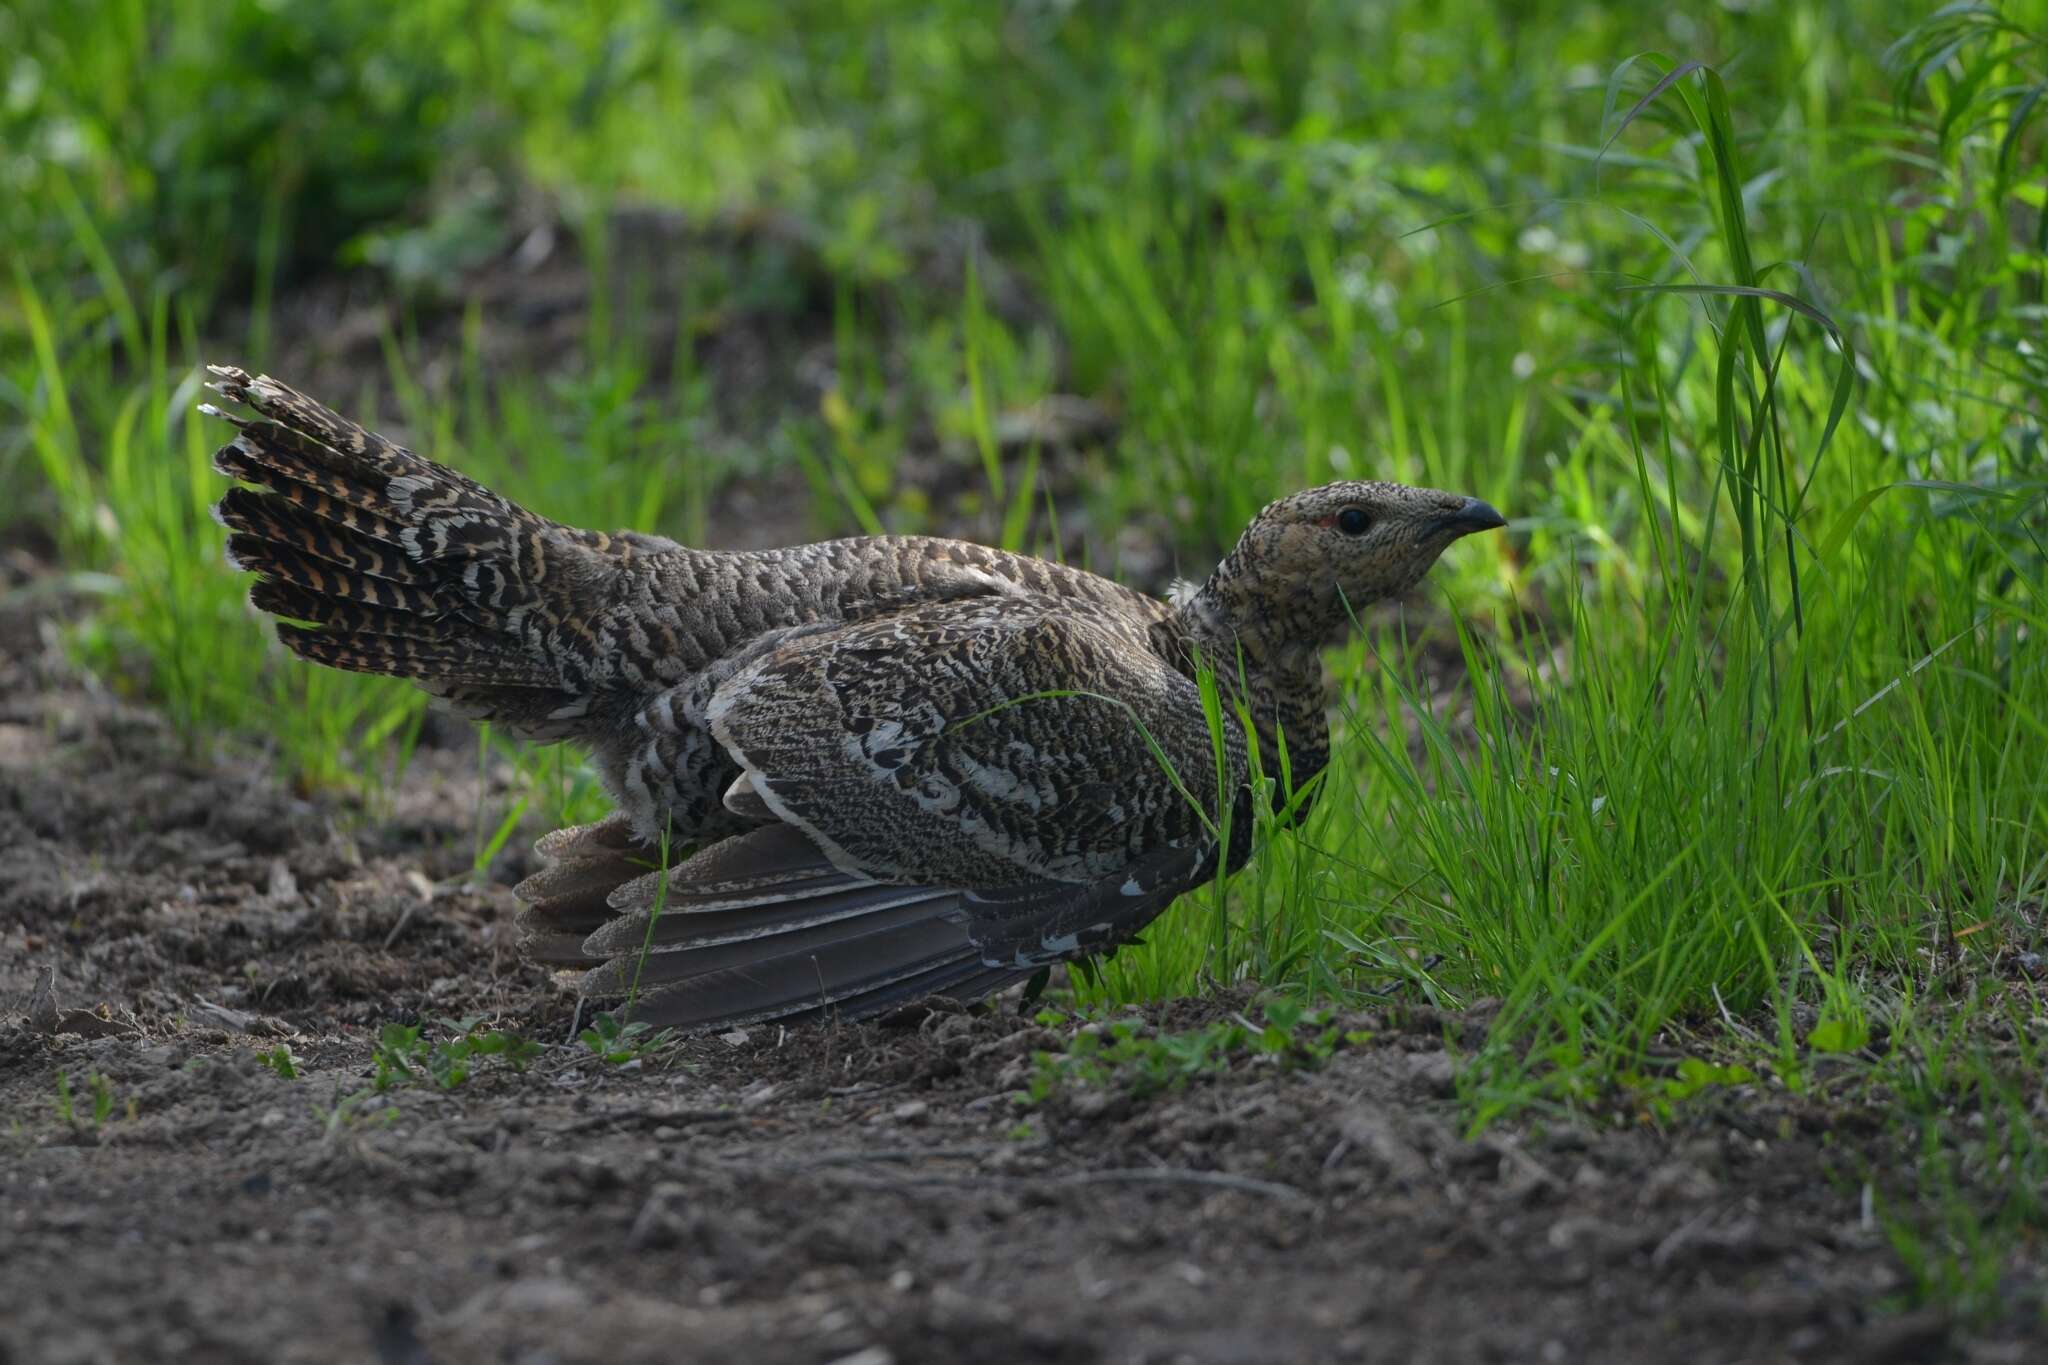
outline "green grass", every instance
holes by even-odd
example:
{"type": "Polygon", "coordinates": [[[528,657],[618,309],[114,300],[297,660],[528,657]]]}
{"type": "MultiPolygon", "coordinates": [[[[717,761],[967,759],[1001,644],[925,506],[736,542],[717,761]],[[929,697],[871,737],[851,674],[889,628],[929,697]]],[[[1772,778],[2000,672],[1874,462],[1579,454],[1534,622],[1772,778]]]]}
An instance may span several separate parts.
{"type": "MultiPolygon", "coordinates": [[[[610,206],[648,200],[708,221],[780,223],[779,242],[694,285],[679,336],[709,336],[747,315],[830,341],[824,401],[765,413],[738,456],[690,346],[664,382],[629,306],[539,373],[487,371],[473,313],[457,355],[430,354],[396,327],[382,371],[329,398],[562,520],[702,536],[725,481],[783,467],[802,474],[818,533],[947,526],[1031,550],[1078,540],[1094,568],[1116,569],[1126,523],[1163,535],[1196,573],[1265,500],[1346,474],[1455,487],[1506,509],[1512,532],[1456,545],[1423,594],[1335,657],[1341,732],[1316,810],[1298,837],[1264,827],[1251,869],[1186,901],[1078,993],[1114,1003],[1247,980],[1321,996],[1502,1002],[1497,1025],[1460,1074],[1474,1122],[1631,1091],[1688,1095],[1732,1065],[1798,1088],[1826,1055],[1854,1057],[1927,1135],[1919,1189],[1886,1219],[1926,1298],[1990,1308],[2002,1250],[2039,1233],[2038,1068],[1985,1036],[2030,1038],[2037,992],[2001,964],[2040,947],[2048,870],[2048,461],[2040,417],[2047,397],[2048,6],[1889,6],[1822,0],[1668,13],[1594,2],[1509,11],[1477,0],[1356,6],[765,5],[546,7],[422,0],[389,32],[378,7],[334,4],[298,36],[261,4],[29,4],[0,18],[7,75],[0,229],[16,264],[0,297],[0,498],[47,531],[96,609],[71,642],[102,676],[166,704],[195,742],[256,736],[297,781],[378,792],[407,761],[421,710],[405,688],[288,665],[219,565],[209,430],[191,414],[202,359],[267,360],[281,296],[304,274],[351,265],[422,318],[466,265],[502,247],[520,185],[548,196],[599,271],[611,269],[610,206]],[[1100,400],[1122,424],[1050,500],[1051,464],[999,450],[999,416],[1058,391],[1100,400]],[[2028,1188],[1988,1210],[1972,1187],[2002,1161],[2028,1188]],[[949,514],[927,497],[934,460],[974,491],[949,514]],[[1674,1029],[1713,1055],[1672,1062],[1674,1029]]],[[[475,816],[479,865],[519,826],[589,817],[597,795],[571,759],[512,749],[529,795],[475,816]]]]}
{"type": "MultiPolygon", "coordinates": [[[[1319,1067],[1341,1049],[1371,1041],[1370,1031],[1347,1029],[1326,1010],[1311,1011],[1291,996],[1275,995],[1261,1001],[1259,1022],[1241,1013],[1183,1033],[1160,1033],[1132,1017],[1083,1024],[1059,1051],[1034,1051],[1033,1076],[1025,1093],[1032,1104],[1042,1103],[1060,1091],[1082,1088],[1109,1089],[1142,1097],[1185,1086],[1200,1076],[1227,1071],[1233,1061],[1249,1057],[1290,1069],[1319,1067]]],[[[1036,1018],[1042,1026],[1058,1027],[1066,1018],[1056,1010],[1041,1010],[1036,1018]]]]}

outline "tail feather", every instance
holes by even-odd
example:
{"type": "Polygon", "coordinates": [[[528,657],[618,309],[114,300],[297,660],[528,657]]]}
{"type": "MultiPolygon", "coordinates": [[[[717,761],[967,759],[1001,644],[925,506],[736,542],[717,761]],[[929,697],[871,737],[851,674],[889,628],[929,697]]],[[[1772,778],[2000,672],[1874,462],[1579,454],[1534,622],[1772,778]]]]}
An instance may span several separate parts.
{"type": "Polygon", "coordinates": [[[707,948],[775,939],[772,949],[795,945],[800,935],[819,930],[809,941],[830,942],[841,922],[859,918],[864,925],[872,924],[876,916],[904,905],[932,901],[933,893],[927,888],[871,885],[854,890],[821,895],[796,895],[746,907],[711,912],[671,911],[616,916],[590,935],[585,948],[606,955],[634,955],[643,951],[663,955],[688,955],[707,948]]]}
{"type": "Polygon", "coordinates": [[[549,523],[456,471],[426,460],[268,376],[251,377],[236,367],[210,366],[217,391],[256,410],[267,422],[237,421],[260,462],[277,467],[266,455],[283,454],[298,457],[298,471],[288,464],[277,470],[286,477],[315,476],[325,470],[359,489],[380,490],[404,513],[431,510],[489,516],[535,530],[549,523]],[[411,481],[396,490],[389,485],[398,479],[411,481]]]}
{"type": "Polygon", "coordinates": [[[962,1001],[979,1001],[1027,977],[1031,973],[1008,968],[991,968],[978,958],[951,957],[915,974],[879,985],[826,1007],[814,1007],[780,1017],[789,1024],[812,1022],[833,1015],[843,1019],[873,1018],[933,997],[950,996],[962,1001]]]}
{"type": "MultiPolygon", "coordinates": [[[[849,1019],[868,1017],[902,1001],[932,994],[928,981],[966,978],[983,969],[958,915],[950,915],[936,903],[915,907],[923,912],[859,934],[846,935],[822,949],[809,946],[698,974],[680,974],[664,958],[649,956],[637,980],[642,991],[630,1009],[632,1017],[656,1025],[690,1029],[737,1026],[814,1012],[832,1012],[849,1019]]],[[[632,983],[637,959],[625,958],[606,965],[601,983],[609,993],[623,993],[632,983]]]]}
{"type": "MultiPolygon", "coordinates": [[[[256,543],[273,543],[293,548],[308,556],[384,581],[404,583],[416,577],[405,556],[399,527],[383,518],[310,491],[302,498],[286,494],[260,493],[244,488],[231,488],[215,506],[216,518],[222,525],[256,543]]],[[[443,595],[436,605],[452,608],[457,603],[453,595],[443,595]]]]}
{"type": "Polygon", "coordinates": [[[225,549],[230,564],[239,571],[257,573],[263,581],[290,585],[316,596],[415,613],[441,614],[459,611],[460,603],[434,588],[353,568],[336,560],[303,552],[297,546],[240,531],[230,534],[225,549]]]}
{"type": "Polygon", "coordinates": [[[250,599],[257,608],[302,624],[279,623],[278,636],[295,654],[330,667],[409,678],[471,714],[538,738],[569,738],[592,710],[590,658],[562,642],[582,638],[574,618],[580,603],[603,599],[602,581],[622,551],[609,537],[557,525],[520,507],[459,473],[429,461],[277,382],[228,367],[213,367],[217,390],[258,414],[251,418],[206,408],[239,430],[215,455],[215,468],[239,482],[217,504],[231,565],[259,575],[250,599]]]}
{"type": "Polygon", "coordinates": [[[551,683],[538,664],[480,649],[467,640],[439,643],[408,637],[343,635],[332,630],[304,628],[281,622],[275,629],[281,641],[301,658],[341,670],[432,680],[430,688],[464,684],[503,690],[508,684],[545,690],[551,683]],[[523,677],[515,668],[527,669],[523,677]]]}
{"type": "Polygon", "coordinates": [[[345,598],[327,596],[279,578],[260,579],[250,590],[250,601],[257,609],[276,616],[355,634],[436,636],[434,600],[406,584],[386,585],[390,590],[390,603],[357,603],[345,598]]]}
{"type": "Polygon", "coordinates": [[[350,512],[373,516],[389,502],[366,485],[330,471],[316,460],[317,445],[277,422],[252,421],[205,404],[203,412],[236,425],[244,434],[217,450],[211,464],[218,474],[265,489],[297,505],[317,510],[317,515],[347,525],[350,512]],[[279,461],[280,454],[293,457],[289,463],[279,461]]]}
{"type": "Polygon", "coordinates": [[[617,813],[601,822],[554,831],[536,843],[536,852],[550,864],[515,887],[514,895],[526,904],[516,921],[523,950],[533,961],[563,967],[589,966],[604,959],[585,950],[583,942],[612,916],[609,900],[616,889],[641,877],[659,853],[636,840],[628,817],[617,813]]]}
{"type": "Polygon", "coordinates": [[[595,997],[629,997],[632,1016],[657,1025],[696,1029],[832,1014],[861,1019],[948,989],[987,992],[1026,973],[989,966],[969,936],[961,892],[946,889],[887,885],[837,870],[800,830],[778,823],[719,841],[674,867],[648,872],[644,845],[627,855],[624,825],[615,820],[549,836],[537,848],[552,863],[515,890],[529,905],[520,922],[528,954],[557,965],[590,967],[583,988],[595,997]]]}
{"type": "MultiPolygon", "coordinates": [[[[872,879],[838,870],[797,828],[777,823],[712,843],[672,870],[651,870],[615,888],[608,899],[609,910],[641,927],[653,919],[669,919],[680,926],[680,917],[737,911],[785,903],[800,898],[813,902],[832,895],[860,894],[877,886],[872,879]]],[[[659,932],[671,937],[687,932],[679,926],[659,932]]]]}
{"type": "MultiPolygon", "coordinates": [[[[714,931],[686,942],[636,951],[638,944],[610,944],[606,961],[587,975],[586,989],[595,996],[625,995],[636,981],[644,988],[710,978],[726,971],[757,980],[771,977],[781,962],[809,962],[792,1009],[817,1002],[816,981],[856,980],[875,971],[895,972],[897,958],[886,952],[869,959],[870,951],[901,929],[917,947],[900,965],[907,967],[932,954],[934,944],[943,941],[949,952],[959,946],[950,935],[934,936],[930,930],[958,900],[949,893],[913,888],[893,888],[893,894],[851,913],[851,917],[813,924],[809,917],[777,923],[758,912],[750,912],[751,923],[727,932],[714,931]]],[[[773,1002],[748,1002],[748,1012],[773,1002]]]]}

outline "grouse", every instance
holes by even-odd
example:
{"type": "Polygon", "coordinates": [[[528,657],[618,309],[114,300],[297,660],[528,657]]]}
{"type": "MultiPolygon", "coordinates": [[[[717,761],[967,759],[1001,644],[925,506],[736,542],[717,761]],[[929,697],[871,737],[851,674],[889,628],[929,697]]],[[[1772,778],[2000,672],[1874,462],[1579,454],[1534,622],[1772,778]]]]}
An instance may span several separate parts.
{"type": "Polygon", "coordinates": [[[587,970],[587,994],[628,1000],[635,1018],[687,1028],[875,1014],[931,996],[978,999],[1050,965],[1125,944],[1180,894],[1249,857],[1256,772],[1304,792],[1330,756],[1319,657],[1367,604],[1411,588],[1453,539],[1506,524],[1479,499],[1379,482],[1335,482],[1267,505],[1207,581],[1158,600],[1077,568],[950,539],[882,535],[753,552],[711,552],[643,533],[586,531],[550,521],[264,377],[213,366],[214,388],[256,415],[201,409],[240,428],[214,462],[236,484],[217,503],[230,566],[256,574],[250,597],[294,654],[331,667],[408,678],[460,712],[522,736],[584,744],[618,810],[603,822],[549,833],[537,846],[546,866],[517,887],[523,947],[540,963],[587,970]]]}

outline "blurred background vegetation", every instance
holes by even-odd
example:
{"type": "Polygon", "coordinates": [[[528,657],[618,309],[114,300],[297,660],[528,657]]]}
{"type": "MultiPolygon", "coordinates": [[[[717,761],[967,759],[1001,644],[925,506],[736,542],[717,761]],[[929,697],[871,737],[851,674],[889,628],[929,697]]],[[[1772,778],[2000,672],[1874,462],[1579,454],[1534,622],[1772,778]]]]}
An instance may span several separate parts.
{"type": "MultiPolygon", "coordinates": [[[[400,687],[285,665],[218,558],[206,456],[221,434],[192,415],[204,359],[266,368],[561,519],[738,546],[876,529],[947,531],[1069,557],[1151,586],[1203,568],[1263,501],[1332,476],[1388,477],[1484,495],[1514,518],[1511,534],[1458,545],[1426,591],[1336,661],[1346,736],[1312,824],[1110,965],[1099,990],[1126,999],[1247,977],[1332,993],[1394,988],[1452,1004],[1503,1000],[1495,1041],[1463,1074],[1475,1115],[1669,1085],[1672,1028],[1700,1026],[1787,1085],[1812,1084],[1815,1055],[1866,1056],[1930,1126],[1962,1085],[2000,1096],[1975,1146],[1931,1144],[1952,1195],[1978,1166],[2025,1195],[1955,1214],[2026,1236],[2042,1211],[2033,1089],[2004,1087],[2012,1049],[1930,1069],[2013,1004],[2041,961],[2048,819],[2048,609],[2043,608],[2048,6],[1790,0],[1669,7],[1608,3],[1208,3],[415,0],[406,6],[266,0],[11,0],[0,29],[0,538],[90,604],[66,643],[101,678],[172,708],[196,745],[260,735],[295,781],[375,792],[421,734],[419,701],[400,687]]],[[[529,790],[483,820],[480,862],[521,822],[589,814],[588,780],[519,751],[529,790]]],[[[1995,1296],[1999,1258],[1920,1222],[1905,1228],[1926,1293],[1995,1296]]]]}

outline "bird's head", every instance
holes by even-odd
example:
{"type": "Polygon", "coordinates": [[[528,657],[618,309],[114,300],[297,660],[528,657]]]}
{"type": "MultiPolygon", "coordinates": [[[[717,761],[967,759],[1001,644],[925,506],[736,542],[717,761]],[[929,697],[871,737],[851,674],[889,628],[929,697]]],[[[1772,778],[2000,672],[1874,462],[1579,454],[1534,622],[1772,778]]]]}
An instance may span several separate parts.
{"type": "Polygon", "coordinates": [[[1253,519],[1235,548],[1186,607],[1209,625],[1247,641],[1311,651],[1340,637],[1358,610],[1413,588],[1452,540],[1507,524],[1487,502],[1462,495],[1383,482],[1346,481],[1309,489],[1270,503],[1253,519]]]}

